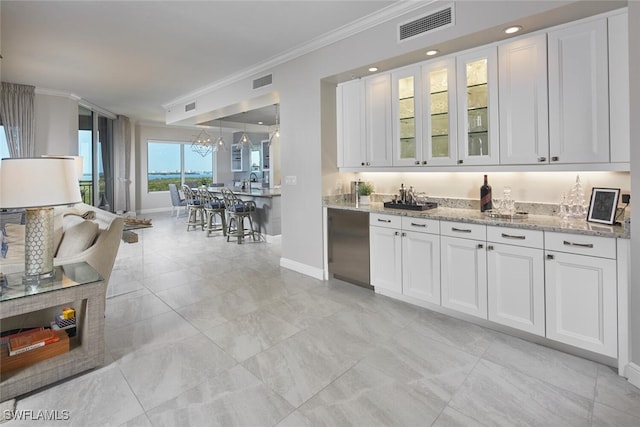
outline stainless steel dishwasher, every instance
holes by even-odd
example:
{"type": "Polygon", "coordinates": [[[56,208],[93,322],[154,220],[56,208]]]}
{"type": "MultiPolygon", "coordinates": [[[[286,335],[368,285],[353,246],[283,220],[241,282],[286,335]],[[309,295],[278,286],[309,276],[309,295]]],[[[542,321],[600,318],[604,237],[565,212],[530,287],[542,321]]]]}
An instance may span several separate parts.
{"type": "Polygon", "coordinates": [[[328,208],[328,265],[329,271],[335,278],[355,284],[370,289],[374,289],[370,284],[369,228],[369,214],[364,212],[328,208]]]}

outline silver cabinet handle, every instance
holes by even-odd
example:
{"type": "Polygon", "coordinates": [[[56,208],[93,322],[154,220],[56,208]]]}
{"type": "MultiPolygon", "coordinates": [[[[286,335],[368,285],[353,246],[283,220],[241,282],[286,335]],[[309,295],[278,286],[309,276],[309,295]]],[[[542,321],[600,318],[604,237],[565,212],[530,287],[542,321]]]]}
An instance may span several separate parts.
{"type": "Polygon", "coordinates": [[[427,226],[426,224],[419,224],[411,222],[410,225],[416,227],[423,227],[423,228],[427,226]]]}
{"type": "Polygon", "coordinates": [[[415,163],[415,165],[419,165],[420,163],[420,161],[416,160],[415,163]]]}
{"type": "Polygon", "coordinates": [[[546,162],[547,158],[546,160],[546,157],[539,157],[538,160],[538,162],[546,162]]]}
{"type": "Polygon", "coordinates": [[[487,248],[488,251],[490,251],[494,250],[494,246],[492,245],[488,245],[487,248]]]}
{"type": "Polygon", "coordinates": [[[551,254],[549,254],[546,256],[547,260],[554,260],[555,258],[555,256],[551,254]]]}
{"type": "Polygon", "coordinates": [[[503,233],[500,235],[504,238],[515,239],[521,240],[525,240],[526,238],[526,236],[515,235],[511,235],[504,233],[503,233]]]}
{"type": "Polygon", "coordinates": [[[451,230],[455,232],[471,233],[472,231],[473,230],[467,229],[461,229],[454,227],[452,227],[451,230]]]}
{"type": "Polygon", "coordinates": [[[485,246],[482,244],[478,244],[477,247],[479,249],[481,249],[485,246]]]}
{"type": "Polygon", "coordinates": [[[595,246],[592,244],[586,244],[570,242],[565,240],[564,242],[563,240],[563,244],[568,246],[572,246],[586,248],[592,248],[595,246]]]}
{"type": "Polygon", "coordinates": [[[551,161],[559,161],[559,157],[557,156],[552,156],[551,159],[551,161]]]}
{"type": "Polygon", "coordinates": [[[388,220],[378,218],[377,221],[380,222],[391,223],[391,220],[386,219],[388,220]]]}
{"type": "Polygon", "coordinates": [[[395,236],[399,236],[400,234],[401,233],[397,231],[395,232],[394,233],[395,236]]]}
{"type": "Polygon", "coordinates": [[[404,238],[407,234],[405,232],[402,232],[401,234],[404,238]]]}

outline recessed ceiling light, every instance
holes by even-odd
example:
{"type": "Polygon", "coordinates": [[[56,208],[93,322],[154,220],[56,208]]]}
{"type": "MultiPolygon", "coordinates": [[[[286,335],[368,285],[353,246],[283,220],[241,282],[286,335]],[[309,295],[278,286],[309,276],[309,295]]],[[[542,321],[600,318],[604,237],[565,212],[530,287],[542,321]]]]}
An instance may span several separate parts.
{"type": "Polygon", "coordinates": [[[263,123],[264,122],[260,121],[256,124],[263,125],[263,123]]]}
{"type": "Polygon", "coordinates": [[[378,68],[376,67],[371,67],[367,70],[370,72],[374,72],[378,71],[378,68]]]}
{"type": "Polygon", "coordinates": [[[522,28],[523,27],[518,25],[516,26],[511,26],[505,29],[504,28],[504,33],[509,34],[513,34],[519,32],[522,28]]]}
{"type": "Polygon", "coordinates": [[[434,49],[430,50],[429,49],[426,53],[427,56],[433,56],[439,53],[439,51],[434,49]]]}

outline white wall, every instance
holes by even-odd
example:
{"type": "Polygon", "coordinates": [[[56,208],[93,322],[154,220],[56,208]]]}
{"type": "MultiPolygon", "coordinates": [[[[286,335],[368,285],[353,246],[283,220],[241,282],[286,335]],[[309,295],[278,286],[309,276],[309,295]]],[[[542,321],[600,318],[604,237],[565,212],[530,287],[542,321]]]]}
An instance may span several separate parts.
{"type": "Polygon", "coordinates": [[[68,96],[60,96],[44,94],[40,94],[36,91],[34,102],[35,122],[36,126],[35,133],[36,144],[35,149],[35,155],[38,156],[46,154],[57,155],[78,155],[78,102],[69,98],[68,96]]]}

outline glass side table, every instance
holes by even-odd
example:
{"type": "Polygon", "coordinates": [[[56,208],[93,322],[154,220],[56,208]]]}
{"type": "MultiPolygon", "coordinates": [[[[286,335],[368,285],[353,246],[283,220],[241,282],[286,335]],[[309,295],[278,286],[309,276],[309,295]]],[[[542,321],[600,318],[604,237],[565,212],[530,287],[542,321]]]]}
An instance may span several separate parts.
{"type": "MultiPolygon", "coordinates": [[[[104,363],[105,346],[104,341],[104,319],[106,292],[106,286],[100,275],[86,262],[55,266],[55,277],[42,280],[35,285],[23,283],[23,273],[12,273],[3,275],[2,292],[0,296],[0,326],[3,332],[19,327],[24,328],[47,326],[64,307],[73,306],[76,311],[76,336],[70,339],[70,348],[67,352],[16,370],[4,373],[0,376],[0,402],[13,398],[101,365],[104,363]]],[[[8,354],[2,357],[9,357],[7,348],[2,345],[1,351],[8,354]]]]}

